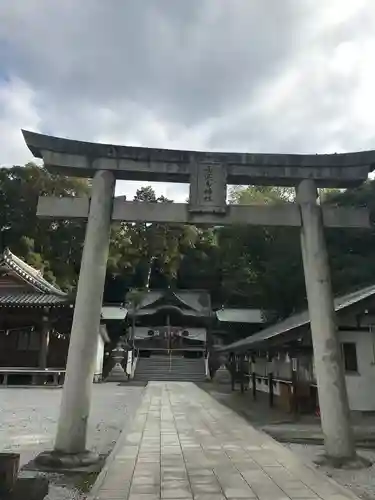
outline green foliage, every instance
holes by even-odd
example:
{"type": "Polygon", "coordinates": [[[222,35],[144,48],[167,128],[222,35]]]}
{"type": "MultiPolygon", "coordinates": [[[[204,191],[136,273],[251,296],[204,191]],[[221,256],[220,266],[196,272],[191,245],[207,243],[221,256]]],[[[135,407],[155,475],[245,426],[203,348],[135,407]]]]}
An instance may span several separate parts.
{"type": "Polygon", "coordinates": [[[147,291],[148,290],[142,289],[132,289],[127,292],[125,301],[131,309],[137,309],[137,308],[141,303],[144,296],[147,291]]]}
{"type": "Polygon", "coordinates": [[[273,204],[277,203],[290,202],[294,200],[294,189],[289,187],[261,186],[250,186],[246,187],[240,186],[236,186],[231,189],[229,195],[229,201],[234,204],[251,205],[249,204],[258,205],[273,204]]]}
{"type": "Polygon", "coordinates": [[[90,191],[89,182],[78,179],[53,175],[43,168],[31,163],[24,167],[0,168],[0,216],[1,246],[7,246],[15,253],[32,265],[42,270],[46,278],[56,282],[65,289],[69,290],[75,287],[80,263],[85,228],[85,224],[80,221],[56,220],[41,220],[36,215],[38,195],[73,196],[81,196],[88,195],[90,191]]]}
{"type": "MultiPolygon", "coordinates": [[[[290,314],[303,305],[305,299],[304,282],[298,232],[290,228],[274,228],[250,226],[233,226],[220,229],[219,233],[220,241],[221,265],[223,272],[223,286],[222,292],[223,300],[226,304],[261,308],[274,314],[278,317],[284,317],[290,314]]],[[[294,190],[289,188],[266,186],[235,187],[230,194],[231,203],[247,205],[251,204],[264,205],[291,203],[294,199],[294,190]]]]}
{"type": "MultiPolygon", "coordinates": [[[[306,306],[306,297],[299,236],[299,231],[293,228],[282,228],[232,227],[222,231],[231,242],[231,246],[226,250],[222,242],[220,247],[223,251],[224,268],[228,268],[227,276],[235,276],[235,271],[241,275],[231,279],[239,286],[242,278],[242,297],[247,294],[248,302],[274,312],[277,317],[284,317],[306,306]]],[[[369,208],[372,225],[372,229],[325,229],[326,237],[331,266],[333,289],[335,294],[342,294],[375,282],[375,181],[369,181],[357,188],[345,190],[331,189],[320,190],[321,202],[337,206],[364,207],[369,208]]],[[[262,187],[235,188],[231,196],[233,202],[245,204],[254,203],[265,204],[293,201],[293,193],[291,189],[262,187]]],[[[229,291],[236,292],[236,288],[227,279],[227,296],[229,291]]],[[[234,302],[238,302],[239,298],[235,296],[234,302]]]]}
{"type": "Polygon", "coordinates": [[[375,181],[368,181],[357,188],[349,189],[343,192],[331,192],[326,195],[325,203],[336,206],[361,207],[367,208],[370,213],[371,229],[332,229],[326,232],[328,246],[331,263],[333,287],[337,293],[344,293],[348,290],[355,289],[375,282],[375,181]]]}
{"type": "MultiPolygon", "coordinates": [[[[150,272],[153,264],[157,261],[164,273],[168,278],[170,284],[176,279],[179,266],[185,252],[189,249],[194,248],[198,238],[198,230],[193,226],[178,224],[161,224],[137,223],[135,224],[124,224],[123,227],[130,241],[131,252],[137,249],[136,258],[132,261],[135,265],[141,263],[145,264],[145,280],[144,285],[148,287],[150,272]]],[[[152,188],[148,186],[138,190],[134,199],[137,202],[164,203],[172,203],[172,201],[162,196],[157,198],[152,188]]]]}
{"type": "MultiPolygon", "coordinates": [[[[132,289],[126,300],[131,299],[133,293],[163,286],[175,286],[180,288],[205,289],[210,292],[214,306],[258,307],[284,317],[305,306],[306,299],[298,229],[292,228],[272,228],[249,226],[218,227],[210,229],[181,224],[117,223],[112,226],[108,264],[109,283],[124,279],[124,290],[132,289]]],[[[32,266],[42,270],[45,277],[68,291],[76,287],[84,240],[85,222],[74,220],[39,220],[36,215],[38,195],[75,196],[90,196],[90,181],[53,175],[45,169],[32,164],[0,169],[0,246],[7,246],[32,266]]],[[[375,225],[369,230],[326,230],[326,236],[331,263],[334,292],[341,293],[375,282],[375,225]]],[[[370,181],[357,188],[344,191],[324,190],[321,202],[338,206],[369,207],[372,223],[375,223],[375,181],[370,181]]],[[[294,192],[291,188],[253,187],[234,187],[230,193],[230,202],[238,204],[270,204],[289,203],[294,200],[294,192]]],[[[149,185],[136,192],[135,202],[173,203],[164,197],[158,197],[149,185]]]]}

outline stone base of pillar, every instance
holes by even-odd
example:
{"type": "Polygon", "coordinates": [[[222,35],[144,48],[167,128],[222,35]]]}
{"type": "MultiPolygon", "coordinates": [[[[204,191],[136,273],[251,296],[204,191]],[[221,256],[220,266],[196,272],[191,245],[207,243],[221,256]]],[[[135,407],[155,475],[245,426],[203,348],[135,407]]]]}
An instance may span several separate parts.
{"type": "Polygon", "coordinates": [[[85,470],[86,472],[100,470],[103,459],[96,453],[89,451],[73,454],[69,454],[53,450],[51,451],[45,451],[39,454],[35,459],[35,464],[44,470],[53,471],[58,471],[62,472],[65,470],[72,471],[85,470]]]}
{"type": "Polygon", "coordinates": [[[314,463],[319,466],[327,466],[339,469],[348,470],[357,470],[365,468],[368,468],[372,466],[372,462],[366,458],[356,454],[354,458],[346,458],[330,457],[326,455],[321,455],[318,459],[314,460],[314,463]]]}
{"type": "Polygon", "coordinates": [[[115,365],[110,372],[106,379],[106,382],[123,382],[128,380],[128,376],[125,372],[123,368],[120,363],[116,363],[115,365]]]}

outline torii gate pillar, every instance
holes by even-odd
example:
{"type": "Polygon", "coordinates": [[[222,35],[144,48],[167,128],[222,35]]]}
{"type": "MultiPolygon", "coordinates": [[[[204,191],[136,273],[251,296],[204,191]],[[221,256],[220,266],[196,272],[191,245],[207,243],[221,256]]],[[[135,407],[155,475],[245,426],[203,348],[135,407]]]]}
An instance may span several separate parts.
{"type": "Polygon", "coordinates": [[[314,354],[315,369],[317,380],[322,427],[324,437],[326,454],[333,460],[355,459],[355,448],[353,432],[350,423],[349,407],[342,360],[340,354],[340,346],[338,340],[328,258],[324,232],[321,207],[317,203],[318,194],[314,180],[303,180],[296,189],[297,201],[301,209],[302,224],[301,231],[301,245],[306,288],[314,354]]]}
{"type": "Polygon", "coordinates": [[[99,170],[95,174],[93,179],[90,205],[76,299],[67,361],[66,374],[63,391],[56,438],[53,452],[44,452],[38,456],[38,462],[49,466],[54,465],[58,467],[77,467],[94,463],[99,459],[98,455],[86,450],[86,438],[91,399],[91,394],[95,367],[94,363],[97,344],[108,255],[112,207],[115,185],[115,177],[112,172],[99,170]]]}

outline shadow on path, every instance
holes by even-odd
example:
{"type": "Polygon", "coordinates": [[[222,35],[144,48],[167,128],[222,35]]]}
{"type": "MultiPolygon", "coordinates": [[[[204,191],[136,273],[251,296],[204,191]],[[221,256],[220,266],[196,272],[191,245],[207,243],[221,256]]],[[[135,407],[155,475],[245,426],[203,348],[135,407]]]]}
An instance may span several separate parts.
{"type": "MultiPolygon", "coordinates": [[[[219,402],[230,408],[254,426],[268,434],[280,442],[289,443],[314,444],[319,445],[323,444],[323,437],[320,424],[320,418],[313,415],[295,415],[288,413],[277,407],[269,408],[268,394],[257,392],[257,401],[253,401],[252,392],[246,391],[242,395],[238,389],[232,393],[229,385],[212,382],[199,384],[199,387],[207,392],[219,402]]],[[[357,446],[365,448],[375,448],[375,415],[358,412],[353,412],[352,419],[357,446]]]]}

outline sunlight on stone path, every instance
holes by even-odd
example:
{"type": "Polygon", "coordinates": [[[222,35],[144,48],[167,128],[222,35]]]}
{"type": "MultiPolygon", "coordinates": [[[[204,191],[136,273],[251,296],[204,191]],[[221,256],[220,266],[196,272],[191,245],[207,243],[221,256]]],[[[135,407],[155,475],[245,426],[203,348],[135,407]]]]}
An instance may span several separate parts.
{"type": "Polygon", "coordinates": [[[91,498],[103,500],[126,499],[132,500],[183,499],[205,500],[244,499],[274,500],[303,499],[343,500],[355,497],[317,471],[301,463],[298,457],[266,435],[256,430],[235,413],[218,403],[206,393],[191,383],[163,383],[153,382],[148,386],[129,433],[118,446],[118,453],[95,487],[95,492],[91,498]]]}

